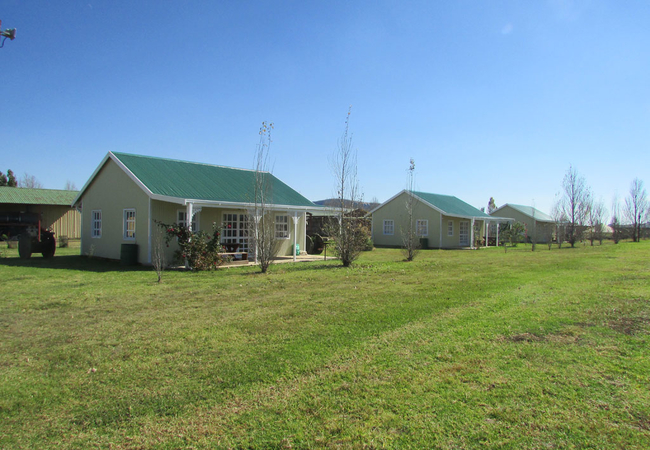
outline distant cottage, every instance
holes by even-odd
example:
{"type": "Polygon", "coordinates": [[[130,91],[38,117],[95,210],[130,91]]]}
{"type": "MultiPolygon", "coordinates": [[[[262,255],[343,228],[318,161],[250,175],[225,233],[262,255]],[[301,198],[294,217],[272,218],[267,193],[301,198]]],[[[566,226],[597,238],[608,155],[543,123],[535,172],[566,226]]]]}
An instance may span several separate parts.
{"type": "Polygon", "coordinates": [[[525,229],[525,237],[527,241],[534,241],[538,243],[547,243],[553,239],[555,228],[555,222],[553,218],[547,214],[535,208],[530,206],[511,204],[506,204],[494,210],[491,214],[492,217],[511,218],[518,222],[524,223],[525,229]]]}
{"type": "Polygon", "coordinates": [[[495,220],[488,215],[454,196],[404,190],[374,209],[368,214],[372,216],[372,238],[375,245],[379,247],[401,247],[403,243],[402,232],[407,230],[409,225],[406,206],[410,195],[413,199],[413,218],[416,235],[420,237],[423,248],[442,248],[446,249],[475,247],[478,241],[482,241],[486,222],[495,220]]]}

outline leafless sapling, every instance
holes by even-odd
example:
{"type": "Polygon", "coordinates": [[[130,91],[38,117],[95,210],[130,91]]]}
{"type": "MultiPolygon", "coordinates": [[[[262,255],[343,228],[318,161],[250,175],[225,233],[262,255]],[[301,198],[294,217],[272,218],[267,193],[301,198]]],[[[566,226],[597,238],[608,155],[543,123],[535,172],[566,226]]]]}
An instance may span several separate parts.
{"type": "Polygon", "coordinates": [[[407,261],[413,261],[417,255],[421,246],[420,245],[420,237],[416,226],[414,215],[414,210],[417,200],[413,193],[415,164],[413,159],[411,157],[409,168],[409,175],[408,190],[405,203],[406,209],[406,226],[402,228],[401,232],[403,244],[402,247],[402,252],[407,261]]]}
{"type": "Polygon", "coordinates": [[[276,237],[276,227],[274,213],[271,208],[273,191],[272,186],[272,178],[269,168],[269,155],[271,140],[271,132],[274,128],[273,123],[263,122],[259,132],[259,141],[257,145],[255,157],[254,198],[253,206],[248,214],[247,229],[254,251],[254,257],[259,266],[262,273],[266,273],[269,267],[277,256],[279,249],[279,242],[276,237]]]}
{"type": "Polygon", "coordinates": [[[591,246],[594,246],[594,241],[598,241],[602,246],[603,234],[604,218],[606,214],[606,210],[604,204],[601,200],[596,201],[594,200],[590,209],[588,221],[589,225],[589,238],[591,246]]]}
{"type": "Polygon", "coordinates": [[[152,246],[151,251],[152,265],[157,275],[157,282],[160,283],[162,279],[163,272],[166,267],[165,248],[166,247],[165,243],[164,230],[159,225],[153,228],[151,244],[152,246]]]}
{"type": "Polygon", "coordinates": [[[584,177],[580,176],[574,167],[570,166],[562,182],[562,191],[560,203],[562,212],[567,219],[566,228],[566,239],[573,248],[576,242],[582,240],[588,216],[591,203],[591,192],[584,177]]]}
{"type": "Polygon", "coordinates": [[[344,267],[349,267],[358,257],[365,246],[368,238],[368,232],[361,218],[346,212],[356,210],[362,201],[362,197],[359,190],[357,174],[357,154],[352,145],[352,135],[349,129],[351,106],[346,116],[344,132],[337,142],[337,148],[330,162],[331,169],[336,178],[337,194],[336,216],[325,225],[324,230],[333,241],[336,252],[344,267]]]}
{"type": "Polygon", "coordinates": [[[641,230],[644,219],[647,219],[649,205],[648,202],[646,189],[644,188],[643,181],[636,177],[631,184],[628,196],[625,199],[625,215],[627,219],[632,226],[632,238],[633,242],[639,242],[641,239],[641,230]]]}

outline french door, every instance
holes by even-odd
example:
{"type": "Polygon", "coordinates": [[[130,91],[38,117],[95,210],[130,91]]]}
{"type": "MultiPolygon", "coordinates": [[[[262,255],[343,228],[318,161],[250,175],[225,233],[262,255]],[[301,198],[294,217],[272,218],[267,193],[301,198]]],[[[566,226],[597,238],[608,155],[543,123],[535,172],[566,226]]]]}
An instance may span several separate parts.
{"type": "Polygon", "coordinates": [[[465,247],[470,246],[470,223],[467,221],[461,221],[460,223],[459,236],[459,245],[465,247]]]}
{"type": "Polygon", "coordinates": [[[221,240],[222,243],[240,243],[238,251],[243,252],[249,252],[248,231],[248,223],[246,214],[224,213],[223,218],[221,240]]]}

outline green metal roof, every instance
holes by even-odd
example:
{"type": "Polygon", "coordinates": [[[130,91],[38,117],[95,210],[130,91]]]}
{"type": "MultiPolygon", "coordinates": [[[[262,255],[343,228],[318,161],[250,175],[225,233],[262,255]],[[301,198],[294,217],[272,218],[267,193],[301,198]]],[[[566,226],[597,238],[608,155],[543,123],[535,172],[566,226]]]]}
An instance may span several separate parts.
{"type": "MultiPolygon", "coordinates": [[[[255,171],[191,162],[113,152],[114,157],[118,159],[152,194],[171,197],[187,199],[239,203],[254,203],[255,171]]],[[[321,208],[269,173],[271,186],[271,193],[270,204],[279,205],[321,208]]]]}
{"type": "Polygon", "coordinates": [[[554,222],[554,219],[549,215],[542,212],[537,209],[530,206],[511,204],[509,203],[503,206],[509,206],[514,209],[532,218],[534,217],[536,221],[549,222],[554,222]]]}
{"type": "Polygon", "coordinates": [[[445,215],[456,216],[472,217],[489,218],[490,216],[485,213],[461,200],[454,196],[428,193],[413,191],[412,193],[424,201],[432,205],[442,211],[445,215]]]}
{"type": "Polygon", "coordinates": [[[73,202],[79,191],[42,189],[35,189],[12,187],[0,186],[0,203],[5,204],[61,205],[69,206],[73,202]]]}

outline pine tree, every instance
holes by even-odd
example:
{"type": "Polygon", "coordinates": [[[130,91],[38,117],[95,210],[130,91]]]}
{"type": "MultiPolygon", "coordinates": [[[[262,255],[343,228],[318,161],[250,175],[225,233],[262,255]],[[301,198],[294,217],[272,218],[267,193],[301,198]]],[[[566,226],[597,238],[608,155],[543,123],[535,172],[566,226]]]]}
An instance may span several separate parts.
{"type": "Polygon", "coordinates": [[[7,186],[12,187],[17,187],[18,185],[17,181],[14,174],[12,170],[8,170],[7,175],[8,180],[7,181],[7,186]]]}

